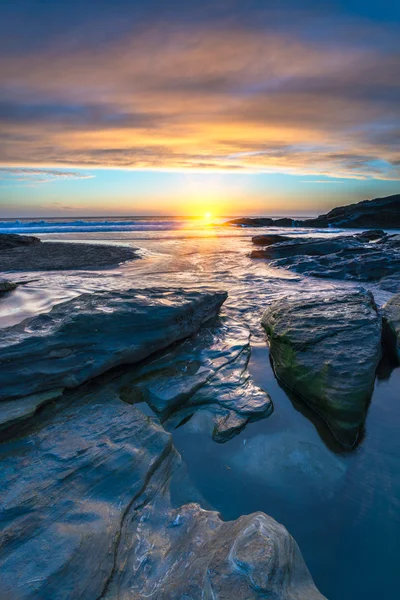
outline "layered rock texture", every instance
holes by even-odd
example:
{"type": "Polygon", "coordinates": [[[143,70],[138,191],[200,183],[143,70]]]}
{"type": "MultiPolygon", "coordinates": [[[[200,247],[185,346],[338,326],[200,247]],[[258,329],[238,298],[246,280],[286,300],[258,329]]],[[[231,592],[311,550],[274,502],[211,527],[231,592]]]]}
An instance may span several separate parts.
{"type": "MultiPolygon", "coordinates": [[[[255,250],[251,254],[251,258],[264,258],[270,260],[273,266],[287,268],[296,272],[323,278],[350,279],[360,281],[385,281],[387,286],[397,285],[400,268],[400,235],[387,235],[381,230],[372,230],[355,235],[341,236],[333,238],[303,238],[297,239],[289,238],[285,241],[271,244],[268,238],[265,247],[255,250]]],[[[256,246],[262,245],[261,239],[265,236],[256,236],[256,246]]]]}
{"type": "Polygon", "coordinates": [[[73,600],[155,598],[170,600],[181,598],[200,600],[204,598],[245,600],[268,597],[283,600],[323,600],[314,585],[295,542],[283,527],[262,513],[242,517],[233,522],[222,522],[217,513],[201,509],[169,435],[161,426],[134,407],[123,402],[106,385],[98,389],[94,386],[90,389],[70,392],[49,411],[19,440],[2,444],[0,502],[3,525],[0,553],[0,597],[5,600],[73,600]]]}
{"type": "Polygon", "coordinates": [[[224,442],[236,435],[250,422],[268,417],[273,411],[272,401],[268,393],[256,386],[249,375],[247,368],[250,356],[250,332],[247,327],[230,319],[228,324],[219,322],[215,328],[203,328],[195,338],[189,339],[166,354],[141,366],[131,369],[121,377],[117,377],[114,383],[118,392],[125,401],[135,403],[146,401],[167,428],[173,428],[189,418],[197,411],[205,410],[212,414],[214,425],[212,434],[215,441],[224,442]]]}
{"type": "Polygon", "coordinates": [[[133,290],[82,295],[70,301],[55,306],[49,313],[40,315],[16,326],[0,330],[0,367],[2,374],[2,383],[0,391],[0,401],[25,396],[60,387],[73,388],[118,365],[137,362],[196,332],[204,321],[214,316],[227,296],[226,292],[185,292],[181,290],[171,291],[162,288],[143,291],[133,290]]]}
{"type": "Polygon", "coordinates": [[[373,389],[376,371],[381,355],[381,320],[371,294],[363,290],[347,293],[316,294],[292,298],[283,298],[273,303],[264,313],[262,323],[268,335],[276,375],[287,387],[300,396],[323,418],[339,441],[346,447],[351,447],[356,443],[363,425],[373,389]]]}

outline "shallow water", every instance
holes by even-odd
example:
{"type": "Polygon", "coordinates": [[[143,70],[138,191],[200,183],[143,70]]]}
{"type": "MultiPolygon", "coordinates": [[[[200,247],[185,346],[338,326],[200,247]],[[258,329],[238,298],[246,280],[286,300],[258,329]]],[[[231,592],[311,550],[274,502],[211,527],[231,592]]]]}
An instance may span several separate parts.
{"type": "MultiPolygon", "coordinates": [[[[217,444],[210,436],[211,418],[205,409],[172,432],[175,444],[187,465],[192,480],[208,503],[220,511],[224,519],[233,519],[245,513],[262,510],[284,524],[296,539],[319,589],[331,600],[381,600],[397,597],[397,570],[400,552],[400,409],[399,405],[400,369],[382,364],[367,419],[365,437],[353,453],[342,452],[322,421],[297,399],[289,396],[276,380],[270,363],[267,345],[259,323],[263,311],[271,299],[318,289],[354,287],[354,283],[303,278],[285,270],[271,269],[265,261],[248,259],[254,230],[195,227],[191,222],[190,227],[156,230],[149,228],[136,231],[99,231],[44,234],[41,238],[130,244],[141,249],[142,259],[123,265],[113,271],[55,273],[11,274],[11,279],[31,281],[3,300],[0,313],[0,326],[7,326],[83,292],[94,292],[99,289],[159,286],[194,288],[210,287],[228,290],[229,297],[223,310],[226,319],[240,318],[248,324],[252,332],[252,355],[249,368],[256,383],[271,394],[275,410],[269,418],[250,424],[241,434],[225,444],[217,444]]],[[[315,231],[278,229],[276,233],[322,235],[315,231]]],[[[379,305],[391,295],[371,286],[379,305]]],[[[338,235],[339,231],[326,231],[323,235],[338,235]]]]}

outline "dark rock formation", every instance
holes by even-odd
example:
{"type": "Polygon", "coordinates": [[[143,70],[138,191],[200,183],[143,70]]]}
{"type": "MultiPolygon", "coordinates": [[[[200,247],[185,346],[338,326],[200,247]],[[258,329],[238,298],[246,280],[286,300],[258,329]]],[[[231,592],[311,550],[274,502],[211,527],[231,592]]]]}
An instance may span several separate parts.
{"type": "Polygon", "coordinates": [[[255,227],[264,227],[268,226],[286,227],[290,227],[294,226],[298,227],[325,228],[329,227],[352,228],[369,228],[400,229],[400,194],[387,197],[370,200],[366,200],[355,204],[335,208],[326,214],[321,215],[315,218],[303,220],[286,218],[277,219],[263,218],[242,218],[230,220],[225,224],[255,227]]]}
{"type": "Polygon", "coordinates": [[[106,387],[101,391],[78,391],[70,393],[29,432],[15,442],[2,444],[0,500],[2,526],[2,542],[0,550],[0,597],[5,600],[41,600],[145,598],[200,600],[204,598],[248,600],[268,597],[283,600],[324,600],[315,587],[297,546],[284,527],[262,513],[244,516],[233,522],[222,522],[217,513],[201,509],[168,433],[134,407],[123,402],[106,387]]]}
{"type": "Polygon", "coordinates": [[[32,244],[36,244],[40,243],[40,239],[36,237],[32,236],[28,236],[13,234],[0,234],[0,251],[21,247],[31,246],[32,244]]]}
{"type": "Polygon", "coordinates": [[[346,447],[351,447],[356,443],[365,418],[374,385],[375,373],[381,354],[381,320],[371,294],[363,290],[354,292],[310,295],[293,298],[283,298],[273,303],[264,313],[262,323],[268,335],[275,371],[279,379],[302,398],[323,417],[339,441],[346,447]]]}
{"type": "MultiPolygon", "coordinates": [[[[262,258],[271,260],[274,267],[281,267],[288,268],[296,272],[318,277],[344,279],[352,279],[360,281],[377,281],[384,277],[395,276],[400,272],[400,236],[389,236],[378,230],[350,236],[341,236],[332,238],[295,238],[288,241],[276,243],[251,252],[251,258],[262,258]]],[[[389,280],[386,285],[391,285],[389,280]]]]}
{"type": "Polygon", "coordinates": [[[400,363],[400,294],[396,294],[387,302],[383,308],[383,324],[384,340],[390,352],[396,357],[398,362],[400,363]]]}
{"type": "Polygon", "coordinates": [[[194,339],[189,339],[166,354],[142,366],[135,367],[114,382],[117,391],[125,401],[133,403],[146,401],[167,427],[174,427],[199,410],[207,410],[212,414],[215,425],[213,435],[215,441],[224,442],[240,432],[249,422],[267,417],[273,412],[273,405],[269,395],[253,383],[247,369],[250,356],[250,331],[243,325],[230,321],[229,325],[219,325],[215,328],[203,328],[194,339]]]}
{"type": "Polygon", "coordinates": [[[277,234],[263,234],[265,235],[260,235],[252,237],[252,243],[256,245],[263,246],[269,246],[273,244],[283,242],[287,242],[293,240],[293,238],[277,234]]]}
{"type": "Polygon", "coordinates": [[[17,284],[13,282],[4,279],[0,279],[0,297],[6,293],[7,293],[17,288],[17,284]]]}
{"type": "Polygon", "coordinates": [[[20,325],[0,330],[0,368],[2,375],[0,401],[61,387],[73,388],[117,365],[135,363],[164,348],[196,332],[202,323],[215,315],[227,296],[226,292],[185,292],[181,290],[152,289],[86,294],[67,302],[55,306],[50,312],[25,321],[24,328],[20,325]]]}
{"type": "Polygon", "coordinates": [[[311,220],[301,221],[301,226],[312,227],[370,228],[396,229],[400,227],[400,194],[387,197],[364,201],[342,207],[336,207],[328,213],[311,220]]]}
{"type": "Polygon", "coordinates": [[[228,225],[233,225],[245,227],[260,227],[271,226],[274,221],[270,218],[249,218],[241,217],[243,218],[238,218],[231,220],[226,223],[228,225]]]}
{"type": "MultiPolygon", "coordinates": [[[[83,269],[95,269],[116,266],[122,262],[139,258],[135,248],[115,245],[53,242],[27,244],[6,248],[0,252],[0,271],[41,271],[83,269]]],[[[19,238],[24,236],[12,236],[19,238]]],[[[36,238],[31,238],[40,242],[36,238]]]]}

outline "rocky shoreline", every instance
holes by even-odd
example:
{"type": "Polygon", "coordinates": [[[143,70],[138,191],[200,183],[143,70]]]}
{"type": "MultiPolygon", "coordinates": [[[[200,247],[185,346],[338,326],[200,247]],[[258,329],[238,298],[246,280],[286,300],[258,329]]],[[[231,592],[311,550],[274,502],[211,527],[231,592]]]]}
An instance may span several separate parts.
{"type": "MultiPolygon", "coordinates": [[[[286,529],[261,511],[226,522],[206,504],[187,474],[184,462],[174,446],[170,432],[198,413],[206,410],[213,420],[209,436],[220,445],[241,434],[251,423],[272,416],[274,398],[255,384],[248,368],[251,352],[249,327],[243,319],[226,319],[223,308],[228,296],[224,290],[153,287],[81,294],[19,324],[0,330],[0,387],[1,515],[4,525],[0,557],[0,597],[23,600],[146,598],[199,600],[204,598],[248,600],[267,597],[282,600],[322,600],[295,542],[286,529]]],[[[400,363],[400,293],[379,309],[370,291],[360,288],[344,292],[321,291],[281,298],[260,307],[260,319],[267,336],[276,378],[322,417],[345,451],[351,451],[361,439],[379,362],[386,353],[400,363]]],[[[268,259],[271,264],[314,276],[325,269],[327,276],[367,281],[395,280],[399,273],[398,238],[377,230],[353,236],[313,241],[272,235],[254,237],[254,257],[268,259]]],[[[71,262],[76,256],[72,247],[90,245],[15,241],[0,252],[0,256],[62,245],[71,262]]],[[[106,246],[92,245],[93,252],[83,252],[89,269],[90,258],[106,246]]],[[[3,294],[15,294],[15,284],[3,281],[3,294]]],[[[112,246],[135,254],[134,249],[112,246]]]]}

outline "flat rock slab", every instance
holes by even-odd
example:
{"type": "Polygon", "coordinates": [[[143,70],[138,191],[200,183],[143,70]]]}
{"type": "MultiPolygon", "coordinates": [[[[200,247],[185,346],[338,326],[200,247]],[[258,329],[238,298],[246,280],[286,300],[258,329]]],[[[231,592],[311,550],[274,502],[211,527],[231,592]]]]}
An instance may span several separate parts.
{"type": "Polygon", "coordinates": [[[41,240],[38,238],[33,236],[29,236],[14,234],[0,234],[0,252],[13,248],[30,246],[33,244],[38,244],[41,240]]]}
{"type": "Polygon", "coordinates": [[[273,303],[264,313],[262,323],[268,335],[275,371],[279,379],[302,398],[323,417],[339,441],[346,447],[351,447],[356,443],[365,419],[368,406],[373,390],[376,370],[381,356],[381,335],[382,325],[372,295],[362,289],[356,292],[306,295],[296,298],[283,298],[273,303]]]}
{"type": "Polygon", "coordinates": [[[314,585],[297,545],[284,527],[262,513],[245,516],[231,522],[223,522],[216,512],[202,510],[198,503],[179,503],[180,493],[187,494],[188,485],[181,459],[172,444],[171,437],[161,426],[134,407],[122,402],[110,389],[70,392],[38,426],[17,441],[0,444],[0,517],[3,523],[0,553],[0,597],[5,600],[101,600],[144,598],[203,600],[205,590],[209,598],[246,600],[270,597],[282,600],[324,600],[314,585]]]}
{"type": "Polygon", "coordinates": [[[41,271],[85,269],[95,269],[116,266],[122,262],[139,258],[137,252],[134,248],[121,246],[63,242],[47,242],[14,247],[0,252],[0,271],[6,272],[15,271],[41,271]]]}
{"type": "Polygon", "coordinates": [[[215,316],[227,296],[226,292],[213,291],[201,292],[156,288],[144,290],[133,290],[82,295],[70,301],[57,305],[48,313],[40,315],[15,326],[0,330],[0,369],[2,373],[2,383],[0,391],[0,401],[33,394],[58,387],[73,388],[117,365],[135,363],[166,347],[195,333],[204,322],[215,316]]]}
{"type": "Polygon", "coordinates": [[[396,357],[398,362],[400,362],[400,294],[396,294],[387,302],[383,308],[384,338],[387,345],[392,352],[396,357]]]}

